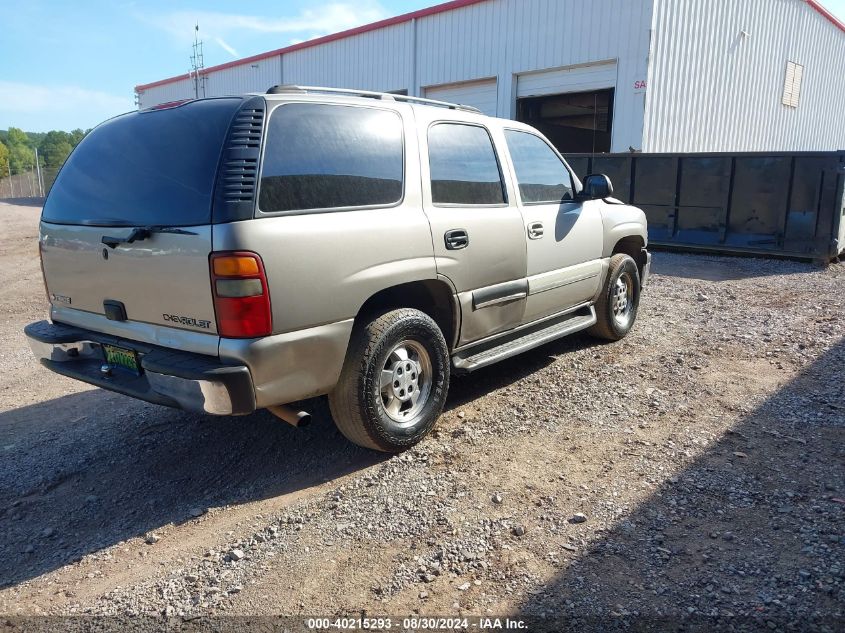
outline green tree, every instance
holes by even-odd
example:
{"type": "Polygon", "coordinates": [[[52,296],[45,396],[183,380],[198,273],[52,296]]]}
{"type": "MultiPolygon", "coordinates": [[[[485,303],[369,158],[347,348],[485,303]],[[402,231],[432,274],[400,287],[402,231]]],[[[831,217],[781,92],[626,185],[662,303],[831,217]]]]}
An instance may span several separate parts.
{"type": "Polygon", "coordinates": [[[5,144],[0,140],[0,178],[8,177],[9,161],[9,151],[5,144]]]}
{"type": "Polygon", "coordinates": [[[6,143],[9,150],[9,161],[12,173],[17,174],[29,170],[35,166],[34,152],[30,144],[30,140],[26,133],[18,128],[10,127],[7,133],[7,138],[6,143]]]}
{"type": "Polygon", "coordinates": [[[82,129],[77,128],[71,131],[69,135],[70,137],[70,143],[74,148],[83,139],[86,134],[82,129]]]}
{"type": "Polygon", "coordinates": [[[25,145],[12,145],[9,150],[10,155],[9,160],[11,167],[12,174],[17,174],[31,170],[35,165],[34,151],[29,147],[25,145]]]}
{"type": "Polygon", "coordinates": [[[66,132],[53,130],[47,133],[42,140],[39,146],[39,154],[43,159],[45,167],[58,167],[62,165],[72,150],[74,146],[72,142],[72,135],[66,132]]]}
{"type": "Polygon", "coordinates": [[[16,145],[23,145],[30,146],[30,140],[27,134],[23,130],[14,127],[10,127],[7,132],[7,137],[6,144],[10,149],[16,145]]]}
{"type": "Polygon", "coordinates": [[[0,130],[0,144],[5,144],[4,148],[0,153],[4,158],[0,159],[0,166],[2,170],[0,177],[7,175],[9,167],[14,175],[32,169],[35,165],[34,148],[38,148],[40,162],[42,166],[51,167],[60,167],[71,152],[90,130],[84,131],[78,128],[70,132],[54,130],[47,133],[37,133],[25,132],[18,128],[10,128],[6,130],[0,130]]]}

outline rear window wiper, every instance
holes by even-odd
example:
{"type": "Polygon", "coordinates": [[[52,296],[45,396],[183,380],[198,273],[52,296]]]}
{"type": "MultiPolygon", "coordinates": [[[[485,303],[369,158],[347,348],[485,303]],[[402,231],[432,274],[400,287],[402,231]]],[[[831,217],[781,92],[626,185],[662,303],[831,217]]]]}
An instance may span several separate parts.
{"type": "Polygon", "coordinates": [[[159,226],[142,226],[133,228],[129,235],[122,238],[107,236],[101,237],[101,242],[107,246],[113,249],[120,244],[130,244],[136,241],[140,241],[148,238],[155,233],[165,233],[191,235],[196,235],[198,233],[175,227],[159,226]]]}

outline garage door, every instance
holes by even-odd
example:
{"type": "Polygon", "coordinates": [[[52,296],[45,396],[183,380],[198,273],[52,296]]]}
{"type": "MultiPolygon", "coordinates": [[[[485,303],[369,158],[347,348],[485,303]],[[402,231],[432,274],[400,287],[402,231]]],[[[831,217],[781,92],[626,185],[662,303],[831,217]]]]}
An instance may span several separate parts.
{"type": "Polygon", "coordinates": [[[478,109],[485,114],[496,117],[497,109],[497,84],[495,79],[485,80],[427,87],[423,90],[426,98],[472,106],[478,109]]]}
{"type": "Polygon", "coordinates": [[[517,97],[520,98],[544,95],[591,91],[616,87],[617,73],[616,62],[610,62],[585,66],[581,66],[520,75],[517,80],[517,97]]]}

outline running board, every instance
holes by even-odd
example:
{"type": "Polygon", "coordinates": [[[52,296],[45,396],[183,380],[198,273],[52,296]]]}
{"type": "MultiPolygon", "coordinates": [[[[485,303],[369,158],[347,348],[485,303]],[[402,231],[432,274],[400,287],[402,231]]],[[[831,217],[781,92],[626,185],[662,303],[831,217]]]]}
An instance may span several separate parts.
{"type": "Polygon", "coordinates": [[[470,349],[461,350],[455,353],[452,359],[453,368],[459,373],[470,372],[537,347],[594,325],[597,320],[594,307],[590,306],[576,312],[568,314],[551,322],[546,321],[536,326],[520,330],[504,340],[499,339],[486,345],[477,345],[470,349]]]}

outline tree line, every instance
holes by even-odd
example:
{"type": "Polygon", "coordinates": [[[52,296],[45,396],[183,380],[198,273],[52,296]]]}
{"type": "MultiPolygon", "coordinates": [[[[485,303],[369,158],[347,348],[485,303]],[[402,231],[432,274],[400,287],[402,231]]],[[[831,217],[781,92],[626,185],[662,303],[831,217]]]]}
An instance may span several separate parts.
{"type": "Polygon", "coordinates": [[[35,167],[35,150],[37,147],[40,167],[60,167],[71,152],[87,133],[80,129],[76,129],[70,132],[54,130],[46,133],[30,133],[11,126],[8,130],[0,130],[0,178],[30,171],[35,167]]]}

